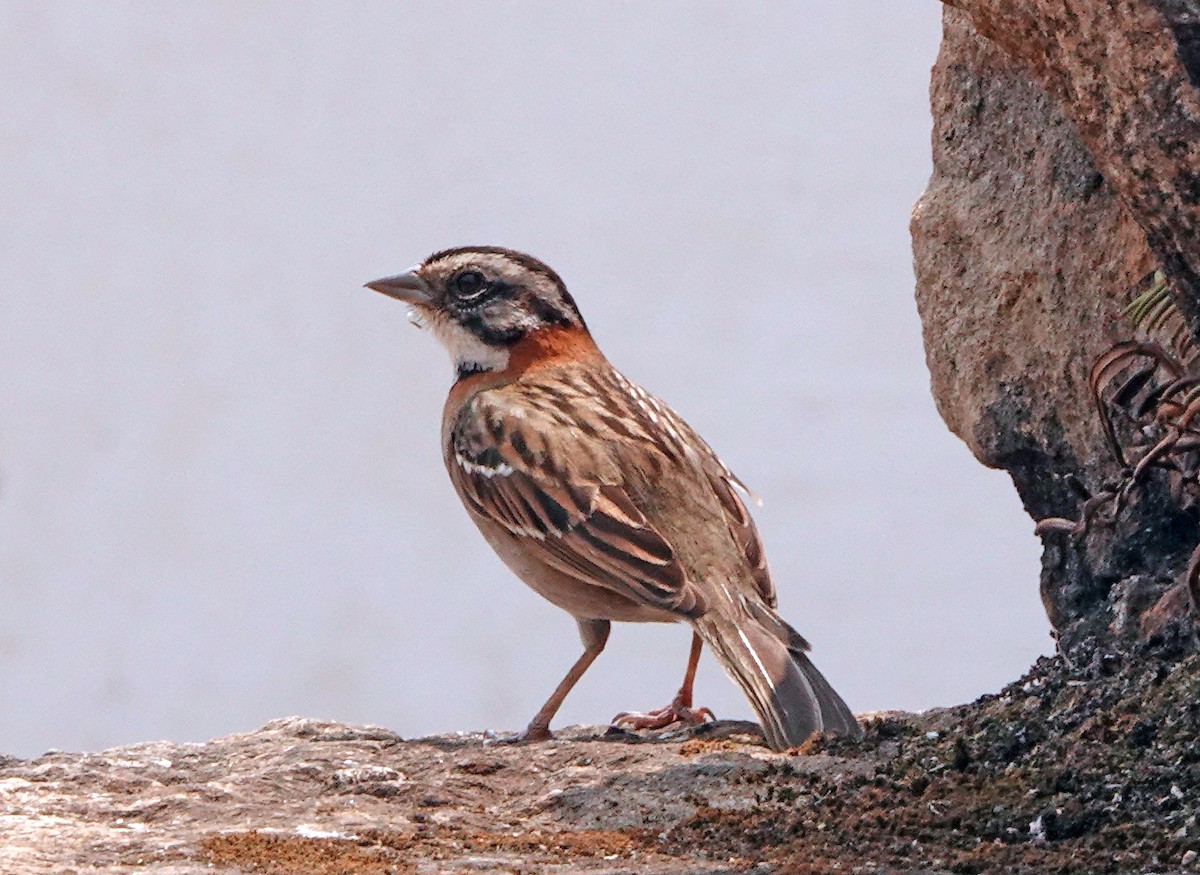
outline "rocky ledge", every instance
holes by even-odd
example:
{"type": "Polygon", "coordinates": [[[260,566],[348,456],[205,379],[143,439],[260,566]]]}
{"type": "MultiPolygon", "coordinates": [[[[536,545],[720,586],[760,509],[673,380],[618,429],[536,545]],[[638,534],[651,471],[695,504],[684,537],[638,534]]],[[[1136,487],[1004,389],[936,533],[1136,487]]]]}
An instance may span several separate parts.
{"type": "Polygon", "coordinates": [[[861,743],[815,738],[798,751],[774,754],[735,724],[717,724],[700,737],[611,735],[601,728],[570,727],[550,742],[522,745],[491,734],[461,734],[406,740],[386,729],[294,718],[275,721],[259,730],[196,744],[154,742],[89,754],[50,753],[33,760],[0,759],[0,872],[259,873],[318,875],[349,873],[551,872],[555,873],[1072,872],[1188,871],[1200,846],[1195,789],[1200,778],[1200,657],[1148,662],[1097,651],[1084,666],[1044,658],[1019,682],[969,705],[919,714],[875,714],[861,743]]]}

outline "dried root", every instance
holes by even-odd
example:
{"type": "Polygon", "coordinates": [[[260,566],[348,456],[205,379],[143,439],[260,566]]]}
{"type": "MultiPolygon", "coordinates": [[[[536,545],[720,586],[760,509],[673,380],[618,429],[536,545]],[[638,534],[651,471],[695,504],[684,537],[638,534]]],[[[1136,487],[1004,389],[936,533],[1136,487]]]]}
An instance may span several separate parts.
{"type": "MultiPolygon", "coordinates": [[[[1054,516],[1039,521],[1034,531],[1039,535],[1061,531],[1080,538],[1097,525],[1113,525],[1132,495],[1147,482],[1152,472],[1165,472],[1173,500],[1184,510],[1200,503],[1200,356],[1196,342],[1172,301],[1164,276],[1156,271],[1151,288],[1137,297],[1124,311],[1140,338],[1118,340],[1094,361],[1090,374],[1089,384],[1109,448],[1122,470],[1121,479],[1086,498],[1077,521],[1054,516]]],[[[1186,577],[1195,612],[1200,603],[1200,544],[1189,561],[1186,577]]]]}

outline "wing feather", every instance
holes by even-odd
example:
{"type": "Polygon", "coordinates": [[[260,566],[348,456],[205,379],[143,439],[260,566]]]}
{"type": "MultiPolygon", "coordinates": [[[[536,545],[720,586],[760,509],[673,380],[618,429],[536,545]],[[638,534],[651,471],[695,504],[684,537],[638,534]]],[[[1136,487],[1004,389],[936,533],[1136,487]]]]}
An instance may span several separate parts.
{"type": "Polygon", "coordinates": [[[504,400],[480,395],[467,404],[451,431],[446,463],[458,491],[472,510],[500,525],[519,538],[528,539],[527,549],[555,568],[588,584],[603,587],[645,605],[693,617],[704,611],[704,603],[690,582],[672,547],[647,520],[630,495],[615,459],[586,444],[578,431],[553,420],[562,411],[525,406],[519,415],[506,414],[504,400]]]}
{"type": "Polygon", "coordinates": [[[756,586],[766,602],[773,607],[777,604],[777,594],[765,557],[765,553],[758,530],[743,501],[737,494],[739,490],[754,499],[753,494],[730,470],[703,439],[679,415],[651,395],[650,399],[659,415],[682,439],[683,444],[693,449],[700,457],[699,461],[711,487],[719,499],[730,533],[741,550],[756,586]]]}

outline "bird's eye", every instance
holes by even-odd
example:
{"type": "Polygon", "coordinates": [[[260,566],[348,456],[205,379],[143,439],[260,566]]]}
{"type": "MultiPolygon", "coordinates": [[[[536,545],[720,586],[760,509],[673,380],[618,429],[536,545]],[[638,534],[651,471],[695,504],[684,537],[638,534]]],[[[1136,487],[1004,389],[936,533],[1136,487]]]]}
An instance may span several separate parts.
{"type": "Polygon", "coordinates": [[[469,299],[477,296],[485,289],[485,283],[483,275],[479,271],[472,270],[461,273],[455,278],[455,285],[458,295],[463,298],[469,299]]]}

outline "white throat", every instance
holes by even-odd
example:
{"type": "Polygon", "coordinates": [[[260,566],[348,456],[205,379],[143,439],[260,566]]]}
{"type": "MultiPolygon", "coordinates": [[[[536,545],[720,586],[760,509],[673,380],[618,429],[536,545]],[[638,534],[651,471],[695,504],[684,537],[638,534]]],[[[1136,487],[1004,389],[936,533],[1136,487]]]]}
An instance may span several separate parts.
{"type": "Polygon", "coordinates": [[[436,319],[421,320],[426,323],[434,335],[448,351],[455,369],[457,373],[504,370],[509,365],[509,350],[484,344],[480,339],[451,319],[436,319]]]}

